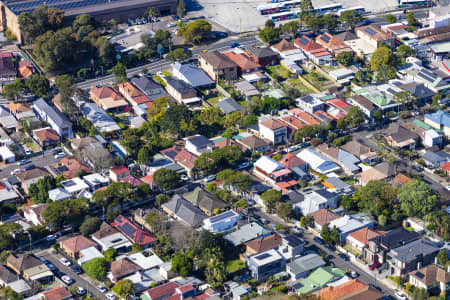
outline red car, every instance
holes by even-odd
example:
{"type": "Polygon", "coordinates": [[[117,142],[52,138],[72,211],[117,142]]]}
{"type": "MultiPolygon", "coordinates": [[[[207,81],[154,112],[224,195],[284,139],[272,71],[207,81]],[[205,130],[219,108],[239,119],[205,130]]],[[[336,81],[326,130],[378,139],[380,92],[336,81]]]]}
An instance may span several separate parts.
{"type": "Polygon", "coordinates": [[[371,265],[369,265],[369,269],[372,270],[376,269],[374,268],[379,268],[381,265],[382,264],[377,261],[375,262],[371,265]]]}

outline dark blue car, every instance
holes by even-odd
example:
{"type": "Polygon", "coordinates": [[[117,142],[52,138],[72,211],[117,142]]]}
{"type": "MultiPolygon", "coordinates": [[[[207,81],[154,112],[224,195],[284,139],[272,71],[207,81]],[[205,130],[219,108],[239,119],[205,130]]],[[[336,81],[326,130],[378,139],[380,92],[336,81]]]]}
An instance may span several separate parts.
{"type": "Polygon", "coordinates": [[[313,238],[314,241],[322,245],[324,244],[324,242],[321,238],[316,236],[316,237],[313,238]]]}
{"type": "Polygon", "coordinates": [[[230,48],[235,48],[240,46],[240,44],[236,42],[229,45],[230,48]]]}

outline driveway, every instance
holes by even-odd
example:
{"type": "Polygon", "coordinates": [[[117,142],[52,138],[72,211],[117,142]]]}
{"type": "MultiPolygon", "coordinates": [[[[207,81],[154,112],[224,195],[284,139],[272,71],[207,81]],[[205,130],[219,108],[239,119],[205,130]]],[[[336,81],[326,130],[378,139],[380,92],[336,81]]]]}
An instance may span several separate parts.
{"type": "Polygon", "coordinates": [[[90,283],[90,282],[79,275],[75,274],[72,270],[61,263],[60,260],[63,257],[57,253],[56,255],[51,252],[54,251],[49,249],[39,256],[43,257],[49,261],[59,270],[63,273],[71,277],[74,281],[73,285],[78,287],[82,287],[89,291],[88,293],[100,299],[107,299],[104,294],[97,290],[96,286],[90,283]]]}
{"type": "MultiPolygon", "coordinates": [[[[60,159],[55,159],[52,153],[48,153],[46,154],[37,156],[29,159],[33,165],[34,164],[37,167],[42,167],[44,168],[53,164],[57,163],[60,159]]],[[[17,161],[14,163],[5,165],[1,168],[0,173],[0,179],[5,179],[10,176],[11,176],[11,171],[16,170],[14,169],[19,169],[24,170],[22,169],[26,166],[19,166],[17,161]]]]}

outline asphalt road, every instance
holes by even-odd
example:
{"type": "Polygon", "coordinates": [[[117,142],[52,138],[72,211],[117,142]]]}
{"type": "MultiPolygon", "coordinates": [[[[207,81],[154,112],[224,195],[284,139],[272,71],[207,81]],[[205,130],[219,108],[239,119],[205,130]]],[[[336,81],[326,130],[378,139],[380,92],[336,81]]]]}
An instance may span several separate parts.
{"type": "Polygon", "coordinates": [[[97,298],[102,299],[107,299],[104,294],[97,290],[97,288],[87,281],[80,276],[74,273],[70,268],[63,265],[59,260],[61,257],[58,256],[47,252],[47,254],[41,256],[43,257],[49,261],[59,270],[63,273],[71,277],[75,282],[70,285],[74,285],[78,287],[82,287],[87,290],[92,296],[92,294],[96,296],[97,298]]]}
{"type": "MultiPolygon", "coordinates": [[[[303,239],[308,242],[305,248],[308,250],[313,250],[317,252],[319,249],[323,251],[327,254],[327,259],[334,264],[334,266],[339,268],[345,271],[347,268],[356,272],[360,275],[358,278],[359,279],[367,284],[372,284],[380,288],[382,292],[386,295],[394,296],[394,291],[377,279],[375,272],[369,272],[350,262],[345,260],[339,256],[337,252],[332,251],[325,247],[319,244],[313,240],[314,234],[304,231],[303,235],[303,239]]],[[[281,224],[286,225],[283,220],[274,215],[270,215],[264,212],[260,209],[253,209],[253,213],[265,219],[274,224],[281,224]]]]}
{"type": "MultiPolygon", "coordinates": [[[[51,153],[47,153],[49,154],[46,154],[30,158],[32,164],[33,164],[37,167],[44,167],[44,168],[50,165],[57,163],[59,160],[54,158],[53,154],[51,153]]],[[[23,168],[27,165],[21,166],[18,165],[19,161],[14,163],[5,165],[0,169],[0,179],[4,179],[10,176],[11,176],[11,172],[16,169],[20,169],[23,170],[23,168]]]]}
{"type": "MultiPolygon", "coordinates": [[[[242,45],[252,46],[255,45],[261,45],[261,42],[253,36],[238,38],[230,38],[225,41],[221,41],[216,43],[192,50],[193,58],[195,58],[201,53],[205,50],[211,51],[215,50],[222,51],[229,49],[229,45],[232,43],[238,43],[242,45]]],[[[147,69],[152,75],[160,71],[168,69],[172,63],[167,61],[163,59],[155,62],[128,69],[127,72],[128,77],[131,77],[135,75],[140,73],[143,68],[147,69]]],[[[114,75],[109,75],[105,76],[92,79],[88,80],[78,83],[76,86],[82,89],[89,89],[96,85],[112,85],[114,80],[114,75]]]]}

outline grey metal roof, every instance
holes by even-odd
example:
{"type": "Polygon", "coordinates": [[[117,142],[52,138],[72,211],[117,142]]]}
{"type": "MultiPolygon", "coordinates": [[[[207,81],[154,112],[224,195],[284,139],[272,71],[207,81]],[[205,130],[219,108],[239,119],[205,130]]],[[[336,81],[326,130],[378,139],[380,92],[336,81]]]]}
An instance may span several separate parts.
{"type": "Polygon", "coordinates": [[[389,252],[389,256],[390,256],[403,262],[409,262],[415,260],[418,256],[423,255],[421,256],[426,256],[439,251],[439,247],[432,242],[426,239],[419,239],[400,247],[393,249],[389,252]]]}
{"type": "Polygon", "coordinates": [[[392,249],[411,242],[421,237],[419,233],[407,230],[402,227],[398,228],[394,229],[385,234],[376,237],[372,239],[377,244],[386,249],[392,249]]]}
{"type": "Polygon", "coordinates": [[[162,206],[165,207],[186,223],[194,227],[201,225],[203,221],[207,216],[197,207],[179,195],[174,195],[171,200],[162,206]]]}
{"type": "Polygon", "coordinates": [[[331,184],[337,189],[343,189],[351,187],[352,186],[343,181],[339,178],[334,177],[330,177],[325,180],[325,182],[327,182],[331,184]]]}
{"type": "Polygon", "coordinates": [[[271,231],[260,225],[258,223],[252,222],[252,223],[244,225],[239,229],[225,236],[224,238],[230,242],[235,246],[242,244],[259,237],[266,236],[271,234],[271,231]]]}
{"type": "Polygon", "coordinates": [[[161,85],[150,79],[144,76],[140,77],[134,77],[131,79],[131,83],[135,86],[149,98],[153,100],[163,97],[169,97],[169,96],[165,90],[161,85]]]}
{"type": "Polygon", "coordinates": [[[197,136],[190,137],[186,140],[188,141],[192,144],[197,147],[204,147],[210,144],[212,144],[214,143],[205,137],[206,136],[200,135],[195,135],[197,136]]]}
{"type": "Polygon", "coordinates": [[[101,108],[95,103],[86,103],[80,108],[84,116],[93,123],[94,127],[100,132],[109,132],[118,131],[121,129],[116,122],[101,108]]]}
{"type": "Polygon", "coordinates": [[[181,80],[175,78],[169,77],[168,77],[165,79],[168,85],[169,85],[177,91],[182,94],[190,93],[193,91],[195,91],[193,87],[189,84],[181,80]]]}
{"type": "MultiPolygon", "coordinates": [[[[201,69],[192,64],[182,64],[178,62],[175,62],[172,67],[184,76],[184,78],[177,78],[181,80],[187,81],[187,83],[194,87],[199,87],[208,86],[214,84],[214,81],[207,76],[201,69]]],[[[173,75],[176,77],[176,74],[173,75]]]]}
{"type": "Polygon", "coordinates": [[[242,106],[233,99],[231,98],[225,98],[225,99],[218,101],[216,105],[217,105],[222,112],[226,114],[229,114],[236,111],[242,111],[242,106]]]}
{"type": "Polygon", "coordinates": [[[47,117],[48,118],[52,120],[61,128],[67,127],[71,127],[72,123],[61,113],[54,108],[47,104],[47,103],[43,98],[39,98],[39,99],[33,102],[33,106],[46,113],[47,117]]]}
{"type": "Polygon", "coordinates": [[[450,160],[450,155],[447,153],[443,151],[439,151],[435,152],[431,151],[427,151],[423,156],[422,158],[426,161],[433,163],[433,164],[438,163],[446,162],[446,161],[450,160]]]}
{"type": "Polygon", "coordinates": [[[318,254],[312,253],[298,258],[291,262],[289,265],[291,272],[292,273],[297,274],[301,274],[303,273],[312,271],[319,267],[324,266],[327,264],[325,262],[318,254]]]}

